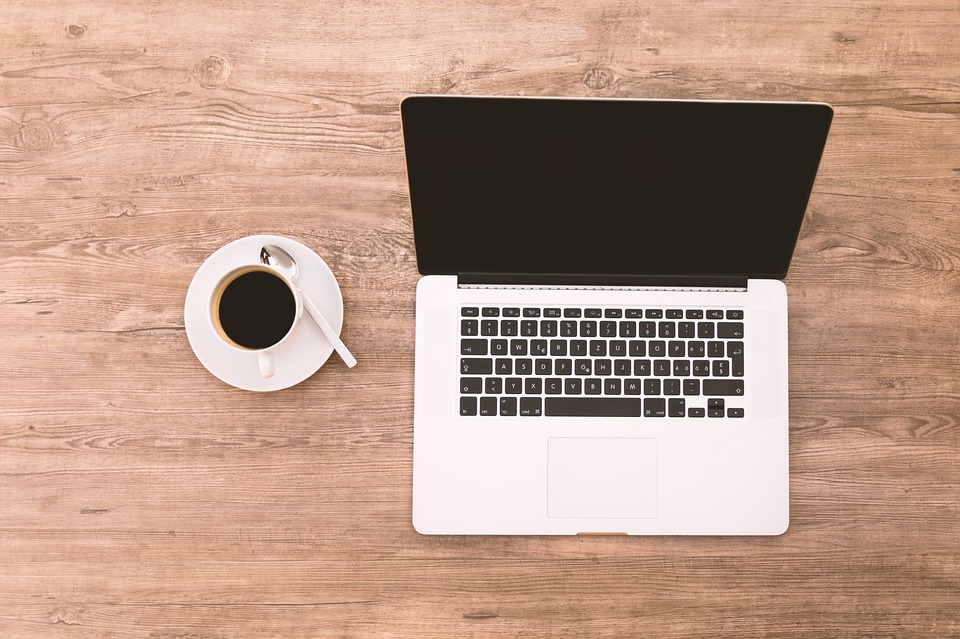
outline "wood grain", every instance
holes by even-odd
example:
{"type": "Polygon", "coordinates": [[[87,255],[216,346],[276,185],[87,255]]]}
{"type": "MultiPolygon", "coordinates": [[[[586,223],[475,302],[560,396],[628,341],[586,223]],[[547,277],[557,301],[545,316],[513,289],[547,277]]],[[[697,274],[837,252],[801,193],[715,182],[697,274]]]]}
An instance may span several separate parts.
{"type": "Polygon", "coordinates": [[[211,639],[234,637],[960,637],[960,37],[960,6],[949,0],[760,3],[756,0],[453,2],[137,2],[102,0],[80,3],[7,1],[0,5],[0,524],[0,637],[211,639]],[[398,101],[410,93],[824,100],[836,106],[834,124],[790,272],[791,528],[777,538],[602,538],[422,537],[410,526],[415,261],[399,124],[398,101]],[[346,312],[343,336],[361,363],[350,371],[336,359],[293,389],[263,396],[232,389],[208,374],[189,350],[182,319],[185,290],[201,261],[229,240],[260,232],[288,235],[317,250],[340,280],[346,312]]]}

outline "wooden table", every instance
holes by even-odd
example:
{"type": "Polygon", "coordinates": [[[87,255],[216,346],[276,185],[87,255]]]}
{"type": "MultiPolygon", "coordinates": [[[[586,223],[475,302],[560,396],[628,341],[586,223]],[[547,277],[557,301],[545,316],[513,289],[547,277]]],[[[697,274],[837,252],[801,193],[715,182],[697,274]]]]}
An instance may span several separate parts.
{"type": "Polygon", "coordinates": [[[955,0],[846,1],[666,0],[662,2],[326,2],[219,0],[197,3],[3,0],[0,17],[0,636],[81,638],[388,637],[959,637],[960,626],[960,9],[955,0]],[[834,125],[790,274],[791,528],[775,538],[555,538],[419,536],[410,526],[415,262],[397,102],[408,93],[825,100],[837,107],[834,125]],[[194,357],[185,334],[182,304],[192,276],[208,254],[233,239],[256,233],[287,234],[326,258],[342,286],[346,311],[343,336],[361,362],[351,371],[335,358],[298,387],[267,395],[236,390],[215,379],[194,357]]]}

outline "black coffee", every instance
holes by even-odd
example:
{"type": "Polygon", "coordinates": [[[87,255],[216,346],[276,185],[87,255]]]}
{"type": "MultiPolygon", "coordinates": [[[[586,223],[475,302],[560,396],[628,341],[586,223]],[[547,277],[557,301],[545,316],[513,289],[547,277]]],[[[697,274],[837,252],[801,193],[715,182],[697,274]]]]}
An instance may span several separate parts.
{"type": "Polygon", "coordinates": [[[217,310],[218,320],[224,333],[239,346],[251,349],[262,349],[272,346],[284,338],[295,321],[296,303],[292,291],[282,278],[269,272],[254,270],[242,274],[229,283],[222,292],[217,310]]]}

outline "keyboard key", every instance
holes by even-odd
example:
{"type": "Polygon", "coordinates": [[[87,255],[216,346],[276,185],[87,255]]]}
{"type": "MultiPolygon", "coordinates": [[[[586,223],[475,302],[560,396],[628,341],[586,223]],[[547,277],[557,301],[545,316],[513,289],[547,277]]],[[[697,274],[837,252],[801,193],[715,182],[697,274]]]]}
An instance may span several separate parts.
{"type": "Polygon", "coordinates": [[[683,311],[680,309],[668,309],[665,313],[665,317],[669,319],[679,319],[683,318],[683,311]]]}
{"type": "Polygon", "coordinates": [[[538,322],[535,320],[522,320],[520,327],[520,335],[527,337],[536,337],[538,334],[538,322]]]}
{"type": "Polygon", "coordinates": [[[604,381],[604,395],[621,395],[621,380],[617,378],[609,378],[604,381]]]}
{"type": "Polygon", "coordinates": [[[479,331],[479,322],[476,320],[472,320],[466,319],[461,321],[461,335],[466,336],[477,336],[479,331]]]}
{"type": "Polygon", "coordinates": [[[728,356],[731,360],[731,375],[735,377],[744,377],[744,365],[743,342],[728,342],[727,347],[728,356]]]}
{"type": "Polygon", "coordinates": [[[473,416],[477,415],[478,405],[477,397],[468,396],[470,397],[460,397],[460,416],[473,416]]]}
{"type": "Polygon", "coordinates": [[[602,317],[602,313],[601,309],[597,308],[589,308],[585,310],[583,316],[589,318],[598,318],[602,317]]]}
{"type": "Polygon", "coordinates": [[[506,336],[517,336],[519,332],[519,324],[517,320],[502,320],[500,329],[501,335],[506,336]]]}
{"type": "Polygon", "coordinates": [[[658,323],[658,336],[661,338],[672,338],[676,337],[676,327],[675,322],[669,321],[663,321],[658,323]]]}
{"type": "Polygon", "coordinates": [[[533,318],[540,317],[541,313],[540,308],[523,308],[523,317],[533,318]]]}
{"type": "Polygon", "coordinates": [[[531,340],[530,345],[530,354],[536,356],[548,356],[547,340],[531,340]]]}
{"type": "Polygon", "coordinates": [[[516,416],[517,412],[517,397],[500,397],[500,416],[516,416]]]}
{"type": "Polygon", "coordinates": [[[705,316],[702,310],[694,309],[688,309],[685,313],[686,319],[701,319],[705,316]]]}
{"type": "Polygon", "coordinates": [[[652,357],[666,357],[666,343],[663,341],[651,341],[649,344],[649,355],[652,357]]]}
{"type": "Polygon", "coordinates": [[[726,319],[731,320],[741,320],[744,318],[744,314],[743,310],[726,310],[726,319]]]}
{"type": "Polygon", "coordinates": [[[663,359],[654,360],[654,375],[660,377],[667,376],[671,374],[671,365],[669,360],[663,359]]]}
{"type": "Polygon", "coordinates": [[[498,399],[493,397],[482,397],[480,400],[480,408],[479,412],[480,416],[495,416],[498,412],[498,399]]]}
{"type": "Polygon", "coordinates": [[[724,416],[724,399],[709,399],[708,402],[707,413],[709,417],[715,418],[724,416]]]}
{"type": "Polygon", "coordinates": [[[712,358],[723,357],[724,355],[724,343],[717,341],[712,341],[707,343],[707,350],[708,356],[712,358]]]}
{"type": "Polygon", "coordinates": [[[524,356],[528,354],[528,344],[527,340],[523,339],[514,339],[510,341],[510,354],[514,356],[524,356]]]}
{"type": "Polygon", "coordinates": [[[627,309],[625,312],[625,318],[641,318],[643,314],[641,309],[627,309]]]}
{"type": "Polygon", "coordinates": [[[581,320],[579,324],[580,333],[579,333],[581,337],[597,337],[597,322],[592,320],[581,320]]]}
{"type": "Polygon", "coordinates": [[[495,372],[499,375],[511,375],[513,372],[513,360],[509,358],[497,358],[495,361],[495,372]]]}
{"type": "Polygon", "coordinates": [[[624,394],[629,395],[640,395],[642,390],[642,380],[636,379],[628,379],[624,381],[623,386],[623,390],[624,394]]]}
{"type": "Polygon", "coordinates": [[[626,357],[628,353],[627,352],[627,346],[625,341],[621,340],[614,340],[609,343],[609,355],[612,357],[626,357]]]}
{"type": "Polygon", "coordinates": [[[626,338],[631,338],[636,336],[637,328],[637,323],[629,320],[619,321],[619,336],[626,338]]]}
{"type": "Polygon", "coordinates": [[[568,308],[564,309],[563,316],[566,318],[580,318],[582,313],[580,309],[576,308],[568,308]]]}
{"type": "Polygon", "coordinates": [[[728,338],[739,339],[743,337],[744,333],[744,326],[742,322],[718,322],[717,327],[717,337],[722,338],[728,338]]]}
{"type": "Polygon", "coordinates": [[[607,340],[591,340],[589,343],[589,351],[591,356],[596,357],[603,357],[607,355],[607,340]]]}
{"type": "Polygon", "coordinates": [[[461,310],[461,316],[466,317],[477,317],[479,314],[479,307],[462,307],[461,310]]]}
{"type": "Polygon", "coordinates": [[[564,337],[576,337],[578,333],[577,332],[577,321],[567,320],[560,322],[560,335],[564,337]]]}
{"type": "Polygon", "coordinates": [[[687,356],[690,358],[704,357],[705,353],[705,342],[701,341],[690,341],[687,345],[687,356]]]}
{"type": "Polygon", "coordinates": [[[505,390],[506,394],[511,395],[517,395],[522,394],[523,386],[521,378],[507,378],[505,381],[505,390]]]}
{"type": "Polygon", "coordinates": [[[722,310],[715,310],[711,309],[706,311],[706,319],[723,319],[724,315],[722,310]]]}
{"type": "Polygon", "coordinates": [[[570,350],[570,355],[574,357],[581,357],[587,355],[587,344],[586,340],[571,340],[569,344],[570,350]]]}
{"type": "Polygon", "coordinates": [[[715,360],[712,364],[712,373],[713,377],[729,377],[729,364],[727,360],[715,360]]]}
{"type": "Polygon", "coordinates": [[[660,319],[663,317],[663,313],[662,309],[647,309],[644,314],[646,319],[660,319]]]}
{"type": "Polygon", "coordinates": [[[673,363],[673,370],[672,374],[677,377],[686,377],[690,375],[690,360],[675,360],[673,363]]]}
{"type": "Polygon", "coordinates": [[[632,374],[632,362],[628,359],[615,359],[613,368],[614,375],[623,377],[624,376],[628,376],[632,374]]]}
{"type": "Polygon", "coordinates": [[[686,396],[695,396],[700,395],[700,380],[695,378],[689,379],[683,379],[683,394],[686,396]]]}
{"type": "Polygon", "coordinates": [[[549,378],[545,381],[544,388],[546,394],[561,394],[563,390],[563,381],[559,378],[549,378]]]}
{"type": "Polygon", "coordinates": [[[670,341],[668,344],[668,353],[671,358],[677,358],[684,357],[686,353],[685,343],[681,341],[670,341]]]}
{"type": "Polygon", "coordinates": [[[551,356],[558,357],[567,356],[567,344],[566,340],[551,340],[549,344],[549,350],[551,356]]]}
{"type": "Polygon", "coordinates": [[[641,377],[651,376],[652,372],[652,367],[650,359],[639,359],[634,361],[634,376],[641,377]]]}
{"type": "Polygon", "coordinates": [[[685,400],[682,398],[672,398],[668,400],[668,415],[671,417],[683,417],[686,415],[685,400]]]}
{"type": "Polygon", "coordinates": [[[654,322],[643,321],[638,323],[637,335],[640,337],[656,337],[656,323],[654,322]]]}
{"type": "Polygon", "coordinates": [[[520,308],[503,308],[503,317],[520,317],[521,313],[520,308]]]}
{"type": "Polygon", "coordinates": [[[499,339],[495,339],[490,341],[490,355],[508,355],[508,344],[507,340],[499,339]]]}
{"type": "Polygon", "coordinates": [[[744,393],[744,380],[740,379],[726,379],[720,380],[708,379],[703,381],[702,389],[704,395],[713,396],[742,396],[744,393]]]}
{"type": "Polygon", "coordinates": [[[740,418],[744,417],[744,408],[727,408],[727,417],[734,418],[740,418]]]}
{"type": "Polygon", "coordinates": [[[461,373],[469,375],[490,375],[493,371],[493,360],[489,358],[461,358],[461,373]]]}
{"type": "Polygon", "coordinates": [[[622,309],[605,309],[604,314],[605,318],[618,318],[622,317],[622,309]]]}
{"type": "Polygon", "coordinates": [[[488,395],[497,395],[502,394],[503,388],[503,380],[499,377],[486,377],[484,383],[484,392],[488,395]]]}
{"type": "Polygon", "coordinates": [[[592,360],[588,359],[577,359],[574,363],[574,371],[575,375],[582,376],[592,375],[592,360]]]}
{"type": "Polygon", "coordinates": [[[610,337],[617,337],[617,322],[613,321],[600,321],[600,336],[609,338],[610,337]]]}
{"type": "Polygon", "coordinates": [[[524,393],[527,395],[540,395],[543,390],[543,382],[542,378],[536,377],[529,377],[525,379],[524,388],[524,393]]]}
{"type": "Polygon", "coordinates": [[[663,381],[663,394],[669,396],[673,396],[680,395],[680,391],[681,385],[680,380],[676,379],[667,379],[663,381]]]}
{"type": "Polygon", "coordinates": [[[640,340],[631,340],[629,343],[629,353],[630,357],[646,357],[647,353],[647,342],[640,340]]]}
{"type": "Polygon", "coordinates": [[[482,310],[482,317],[500,317],[500,308],[484,307],[482,310]]]}
{"type": "Polygon", "coordinates": [[[661,394],[661,380],[656,378],[652,378],[644,380],[644,395],[652,396],[656,396],[661,394]]]}
{"type": "Polygon", "coordinates": [[[533,374],[533,361],[528,358],[519,358],[514,361],[515,366],[514,371],[515,375],[527,376],[533,374]]]}
{"type": "Polygon", "coordinates": [[[678,323],[678,331],[677,336],[681,338],[691,338],[695,337],[696,327],[695,322],[688,322],[684,321],[678,323]]]}
{"type": "Polygon", "coordinates": [[[571,375],[573,371],[573,367],[572,360],[564,358],[562,359],[556,359],[554,363],[555,367],[555,374],[558,375],[567,376],[571,375]]]}
{"type": "Polygon", "coordinates": [[[578,378],[566,378],[564,381],[564,394],[569,395],[580,395],[582,392],[582,380],[578,378]]]}
{"type": "Polygon", "coordinates": [[[488,342],[484,339],[461,339],[461,355],[471,355],[482,356],[488,354],[488,342]]]}
{"type": "Polygon", "coordinates": [[[558,308],[546,308],[543,313],[544,317],[553,318],[557,318],[561,317],[561,310],[558,308]]]}
{"type": "Polygon", "coordinates": [[[553,360],[544,358],[535,359],[534,366],[535,374],[544,377],[548,376],[553,374],[553,360]]]}
{"type": "Polygon", "coordinates": [[[705,408],[688,408],[688,417],[695,418],[701,418],[705,416],[705,408]]]}
{"type": "Polygon", "coordinates": [[[555,320],[541,320],[540,325],[540,335],[546,337],[556,337],[558,334],[558,322],[555,320]]]}
{"type": "Polygon", "coordinates": [[[549,416],[580,416],[639,417],[641,413],[641,404],[639,399],[618,397],[595,397],[587,398],[547,397],[545,401],[545,414],[549,416]]]}
{"type": "Polygon", "coordinates": [[[462,377],[460,381],[461,386],[460,387],[461,393],[466,394],[479,394],[482,392],[483,384],[482,378],[478,377],[462,377]]]}
{"type": "Polygon", "coordinates": [[[691,370],[692,374],[697,377],[707,377],[710,373],[709,360],[694,360],[692,363],[691,370]]]}
{"type": "Polygon", "coordinates": [[[697,327],[698,333],[697,337],[704,339],[710,339],[714,338],[715,328],[713,322],[698,322],[697,327]]]}
{"type": "Polygon", "coordinates": [[[520,407],[519,414],[522,416],[542,416],[542,399],[539,397],[525,397],[520,399],[520,407]]]}
{"type": "Polygon", "coordinates": [[[645,398],[643,401],[643,417],[666,417],[666,400],[662,398],[645,398]]]}
{"type": "Polygon", "coordinates": [[[584,382],[583,388],[586,395],[599,395],[602,391],[602,383],[600,379],[596,378],[587,378],[584,382]]]}
{"type": "Polygon", "coordinates": [[[605,359],[596,359],[594,362],[594,374],[601,376],[608,376],[612,374],[612,360],[603,358],[605,359]]]}
{"type": "Polygon", "coordinates": [[[482,320],[480,329],[481,335],[486,336],[497,336],[499,327],[499,320],[482,320]]]}

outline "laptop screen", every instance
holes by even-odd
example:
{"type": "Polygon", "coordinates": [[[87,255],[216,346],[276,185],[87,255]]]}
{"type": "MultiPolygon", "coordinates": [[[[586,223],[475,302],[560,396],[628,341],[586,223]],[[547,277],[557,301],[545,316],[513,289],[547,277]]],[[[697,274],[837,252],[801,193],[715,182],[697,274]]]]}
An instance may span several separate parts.
{"type": "Polygon", "coordinates": [[[421,274],[469,274],[631,276],[734,276],[782,278],[787,272],[832,118],[831,107],[818,103],[734,102],[414,96],[403,101],[401,113],[418,264],[421,274]]]}

